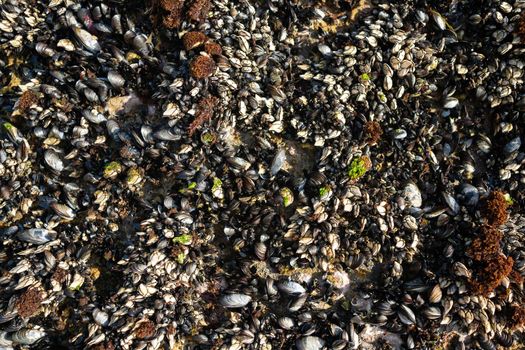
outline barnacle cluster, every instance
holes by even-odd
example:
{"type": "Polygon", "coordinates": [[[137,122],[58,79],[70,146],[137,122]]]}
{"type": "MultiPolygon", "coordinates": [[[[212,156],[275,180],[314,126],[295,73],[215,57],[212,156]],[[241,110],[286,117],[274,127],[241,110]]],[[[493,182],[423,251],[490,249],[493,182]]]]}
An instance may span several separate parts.
{"type": "Polygon", "coordinates": [[[211,350],[328,349],[485,349],[523,347],[525,316],[523,285],[525,273],[525,167],[524,136],[525,91],[524,4],[522,0],[451,1],[405,0],[290,0],[254,1],[232,0],[3,0],[0,9],[0,349],[140,350],[179,349],[211,350]]]}

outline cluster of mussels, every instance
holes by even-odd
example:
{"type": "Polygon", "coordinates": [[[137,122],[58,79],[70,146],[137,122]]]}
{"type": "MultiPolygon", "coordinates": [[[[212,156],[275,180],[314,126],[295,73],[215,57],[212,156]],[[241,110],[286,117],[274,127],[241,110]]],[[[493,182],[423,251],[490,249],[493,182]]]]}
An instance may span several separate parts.
{"type": "Polygon", "coordinates": [[[0,0],[0,349],[225,349],[337,349],[493,349],[525,346],[525,148],[525,0],[150,0],[0,0]]]}

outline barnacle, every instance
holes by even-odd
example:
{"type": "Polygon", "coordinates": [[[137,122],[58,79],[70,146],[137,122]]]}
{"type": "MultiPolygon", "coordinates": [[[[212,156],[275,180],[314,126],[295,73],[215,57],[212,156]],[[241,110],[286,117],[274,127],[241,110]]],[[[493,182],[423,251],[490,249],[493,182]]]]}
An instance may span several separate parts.
{"type": "Polygon", "coordinates": [[[117,176],[121,171],[122,173],[122,167],[120,163],[115,161],[114,161],[105,165],[103,173],[104,178],[113,178],[117,176]]]}
{"type": "Polygon", "coordinates": [[[0,294],[0,340],[9,347],[29,349],[54,348],[78,349],[220,347],[312,348],[349,346],[347,337],[363,348],[446,348],[447,333],[459,332],[455,346],[491,348],[502,333],[517,341],[511,329],[525,326],[522,248],[524,220],[520,212],[525,196],[520,183],[524,129],[516,113],[525,111],[518,31],[525,32],[525,20],[517,1],[481,1],[472,6],[447,0],[441,6],[432,1],[308,0],[272,1],[150,0],[155,8],[140,0],[79,1],[50,0],[46,5],[33,1],[2,1],[0,20],[0,171],[1,283],[6,292],[0,294]],[[479,200],[494,183],[506,190],[504,206],[496,190],[480,208],[479,200]],[[31,344],[19,336],[17,329],[44,338],[31,344]],[[512,205],[517,211],[508,227],[500,230],[512,205]],[[374,9],[360,21],[365,6],[373,3],[374,9]],[[263,334],[250,327],[266,321],[263,334]]]}
{"type": "Polygon", "coordinates": [[[126,182],[129,186],[135,185],[141,182],[142,180],[142,175],[140,170],[136,168],[130,168],[127,173],[126,182]]]}
{"type": "Polygon", "coordinates": [[[0,94],[5,94],[10,92],[15,88],[19,86],[22,82],[20,78],[14,73],[12,73],[11,76],[10,82],[2,87],[0,90],[0,94]]]}
{"type": "Polygon", "coordinates": [[[213,196],[219,199],[223,199],[224,198],[224,194],[222,186],[222,181],[218,178],[214,178],[213,180],[213,184],[211,189],[212,193],[213,196]]]}
{"type": "Polygon", "coordinates": [[[188,234],[184,234],[173,238],[173,242],[176,243],[177,243],[184,245],[190,245],[193,239],[192,235],[188,234]]]}
{"type": "Polygon", "coordinates": [[[326,186],[324,186],[319,189],[319,196],[322,197],[326,196],[330,191],[330,187],[326,186]]]}
{"type": "Polygon", "coordinates": [[[313,7],[321,9],[328,15],[326,20],[324,19],[319,19],[313,20],[311,25],[313,30],[321,30],[327,33],[335,33],[344,28],[351,26],[362,13],[371,7],[370,0],[355,0],[357,1],[347,0],[342,1],[334,0],[326,0],[316,1],[300,0],[299,3],[303,8],[309,8],[313,7]]]}
{"type": "Polygon", "coordinates": [[[294,200],[294,196],[292,191],[289,188],[285,187],[284,187],[279,192],[283,202],[284,207],[287,207],[292,204],[294,200]]]}
{"type": "Polygon", "coordinates": [[[209,145],[213,144],[216,140],[216,135],[210,132],[206,132],[201,135],[201,140],[204,144],[209,145]]]}

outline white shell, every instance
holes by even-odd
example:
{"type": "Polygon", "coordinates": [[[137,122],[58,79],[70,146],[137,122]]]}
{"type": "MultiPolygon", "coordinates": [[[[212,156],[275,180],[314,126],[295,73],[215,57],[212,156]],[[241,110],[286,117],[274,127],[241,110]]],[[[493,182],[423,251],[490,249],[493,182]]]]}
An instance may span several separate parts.
{"type": "Polygon", "coordinates": [[[286,160],[286,153],[284,149],[279,149],[272,162],[270,171],[272,175],[276,174],[280,171],[284,164],[286,160]]]}
{"type": "Polygon", "coordinates": [[[412,182],[409,182],[405,187],[403,193],[405,199],[408,205],[409,206],[418,208],[421,207],[422,203],[422,198],[421,193],[417,185],[412,182]]]}
{"type": "Polygon", "coordinates": [[[101,47],[99,43],[97,37],[82,29],[78,27],[77,27],[72,28],[72,29],[75,35],[80,42],[84,47],[90,51],[95,53],[100,51],[101,47]]]}
{"type": "Polygon", "coordinates": [[[93,318],[97,324],[101,325],[102,326],[106,326],[108,323],[109,319],[109,315],[105,312],[97,308],[93,312],[93,318]]]}
{"type": "Polygon", "coordinates": [[[58,172],[60,172],[64,169],[64,165],[62,159],[60,159],[59,154],[56,152],[52,150],[47,150],[44,155],[44,159],[45,159],[47,165],[54,170],[58,172]]]}
{"type": "Polygon", "coordinates": [[[219,301],[221,305],[227,308],[238,308],[246,306],[251,300],[251,297],[244,294],[234,293],[232,294],[227,294],[222,296],[219,301]]]}
{"type": "Polygon", "coordinates": [[[28,229],[16,235],[19,240],[35,244],[43,244],[48,242],[54,239],[54,234],[46,229],[35,228],[31,229],[28,229]]]}
{"type": "Polygon", "coordinates": [[[456,98],[452,97],[448,97],[445,101],[444,104],[444,108],[450,109],[454,108],[459,105],[459,100],[456,98]]]}
{"type": "Polygon", "coordinates": [[[296,344],[297,349],[300,350],[318,350],[322,349],[325,343],[322,339],[314,336],[308,336],[297,339],[296,344]]]}
{"type": "Polygon", "coordinates": [[[277,287],[281,291],[291,295],[297,295],[302,294],[306,292],[306,290],[303,286],[296,282],[290,281],[286,281],[279,283],[277,287]]]}
{"type": "Polygon", "coordinates": [[[46,333],[42,331],[38,330],[27,329],[23,329],[13,334],[11,338],[13,342],[21,344],[25,344],[28,345],[32,344],[36,342],[46,335],[46,333]]]}
{"type": "Polygon", "coordinates": [[[416,322],[416,318],[414,313],[410,308],[405,305],[401,305],[399,310],[398,313],[399,319],[400,319],[402,323],[409,325],[417,323],[416,322]]]}
{"type": "Polygon", "coordinates": [[[294,326],[294,320],[289,317],[281,317],[280,319],[279,317],[278,323],[281,328],[288,330],[292,329],[294,326]]]}

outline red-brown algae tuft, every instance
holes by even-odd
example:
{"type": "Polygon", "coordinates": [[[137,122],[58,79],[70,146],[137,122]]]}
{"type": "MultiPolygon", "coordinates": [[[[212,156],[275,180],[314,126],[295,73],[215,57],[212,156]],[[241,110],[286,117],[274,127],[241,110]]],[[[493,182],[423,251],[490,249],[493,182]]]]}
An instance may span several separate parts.
{"type": "Polygon", "coordinates": [[[380,140],[383,133],[383,131],[380,124],[376,121],[370,121],[365,124],[364,128],[366,139],[368,144],[372,145],[377,144],[379,140],[380,140]]]}
{"type": "Polygon", "coordinates": [[[523,328],[524,325],[525,327],[525,307],[521,305],[512,305],[510,313],[510,328],[513,329],[519,329],[523,328]]]}
{"type": "Polygon", "coordinates": [[[209,41],[204,44],[204,48],[205,52],[212,56],[220,56],[222,53],[222,49],[220,45],[214,42],[209,41]]]}
{"type": "Polygon", "coordinates": [[[184,0],[160,0],[160,5],[162,9],[166,12],[163,19],[163,24],[166,28],[171,29],[177,28],[180,26],[182,19],[184,3],[184,0]]]}
{"type": "Polygon", "coordinates": [[[208,56],[203,55],[199,55],[191,61],[189,68],[191,76],[197,79],[202,79],[210,77],[214,73],[216,69],[216,65],[213,59],[208,56]]]}
{"type": "Polygon", "coordinates": [[[135,331],[135,334],[138,339],[146,339],[152,337],[155,333],[155,326],[153,322],[149,320],[144,320],[139,324],[135,331]]]}
{"type": "Polygon", "coordinates": [[[215,108],[218,102],[218,98],[213,96],[202,98],[199,102],[197,110],[197,114],[194,120],[188,128],[188,133],[190,137],[192,136],[197,129],[201,127],[204,123],[212,118],[215,108]]]}
{"type": "Polygon", "coordinates": [[[471,245],[467,248],[467,253],[473,260],[477,261],[481,261],[492,255],[500,253],[500,242],[503,236],[503,233],[495,227],[487,225],[481,227],[479,236],[472,241],[471,245]]]}
{"type": "Polygon", "coordinates": [[[185,33],[183,37],[183,43],[185,50],[189,51],[203,45],[208,39],[208,37],[203,33],[201,32],[191,31],[186,33],[185,33]]]}
{"type": "Polygon", "coordinates": [[[42,293],[37,289],[33,288],[29,288],[23,293],[21,295],[17,300],[15,304],[19,316],[23,318],[27,318],[32,316],[36,314],[41,306],[42,300],[42,293]]]}
{"type": "Polygon", "coordinates": [[[497,288],[506,277],[511,274],[514,263],[513,257],[507,257],[502,254],[498,254],[480,262],[481,266],[476,276],[476,279],[471,281],[471,287],[474,294],[487,296],[497,288]]]}
{"type": "Polygon", "coordinates": [[[37,103],[38,103],[39,99],[38,97],[34,92],[30,90],[25,90],[27,91],[23,92],[18,101],[18,108],[21,112],[25,112],[26,111],[33,105],[37,103]]]}
{"type": "Polygon", "coordinates": [[[499,226],[505,223],[508,219],[508,215],[507,210],[509,205],[505,197],[505,195],[502,191],[496,190],[491,193],[488,198],[486,202],[485,213],[489,224],[499,226]]]}
{"type": "Polygon", "coordinates": [[[211,5],[211,4],[210,0],[194,0],[190,5],[188,9],[187,15],[190,20],[197,22],[201,22],[205,21],[208,16],[208,12],[210,11],[211,5]]]}

